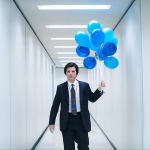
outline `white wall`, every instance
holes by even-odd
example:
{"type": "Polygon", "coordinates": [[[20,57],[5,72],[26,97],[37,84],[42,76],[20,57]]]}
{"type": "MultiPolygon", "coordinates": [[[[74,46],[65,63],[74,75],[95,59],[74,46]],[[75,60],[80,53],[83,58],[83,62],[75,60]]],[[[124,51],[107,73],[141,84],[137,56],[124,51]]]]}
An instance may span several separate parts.
{"type": "Polygon", "coordinates": [[[142,27],[142,46],[143,62],[143,148],[146,149],[150,149],[150,141],[149,143],[150,135],[150,100],[150,94],[149,90],[150,82],[150,71],[149,67],[150,61],[149,55],[150,57],[150,43],[149,45],[150,37],[150,11],[149,7],[150,5],[150,1],[148,0],[141,0],[141,9],[142,27]]]}
{"type": "MultiPolygon", "coordinates": [[[[104,95],[94,104],[90,106],[92,108],[91,112],[106,134],[110,139],[116,147],[118,149],[126,149],[124,150],[131,149],[142,149],[142,114],[142,89],[143,91],[142,84],[142,80],[143,76],[142,71],[143,71],[142,64],[142,41],[141,18],[141,13],[140,9],[141,7],[140,0],[136,0],[117,27],[114,32],[119,41],[117,54],[113,55],[119,60],[119,66],[115,69],[111,70],[102,65],[102,71],[104,78],[105,83],[106,81],[106,86],[104,95]]],[[[91,80],[91,77],[98,81],[102,80],[99,73],[99,80],[97,78],[96,72],[98,70],[96,68],[89,71],[89,82],[93,83],[93,91],[97,86],[96,82],[91,80]]]]}
{"type": "Polygon", "coordinates": [[[0,38],[0,43],[1,47],[0,54],[0,71],[1,69],[0,78],[0,121],[1,119],[0,128],[0,149],[14,149],[18,150],[25,149],[31,149],[31,148],[44,130],[48,124],[49,120],[49,116],[50,110],[52,103],[52,73],[51,69],[53,64],[51,60],[26,21],[12,0],[0,0],[0,27],[1,31],[0,38]]]}
{"type": "Polygon", "coordinates": [[[11,122],[10,117],[11,113],[10,96],[10,37],[9,39],[10,33],[10,0],[0,0],[0,27],[1,31],[0,36],[0,71],[1,69],[0,78],[0,121],[1,119],[0,128],[0,149],[10,149],[10,137],[11,133],[10,124],[11,122]]]}

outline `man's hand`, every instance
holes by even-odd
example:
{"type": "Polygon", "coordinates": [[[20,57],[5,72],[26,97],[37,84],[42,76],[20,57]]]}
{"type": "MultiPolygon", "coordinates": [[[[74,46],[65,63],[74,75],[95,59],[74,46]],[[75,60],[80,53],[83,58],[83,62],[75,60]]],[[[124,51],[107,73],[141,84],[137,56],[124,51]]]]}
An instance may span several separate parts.
{"type": "Polygon", "coordinates": [[[51,133],[53,133],[55,126],[56,125],[49,125],[49,129],[51,133]]]}
{"type": "Polygon", "coordinates": [[[106,87],[105,82],[102,80],[99,84],[99,85],[98,89],[101,90],[102,90],[102,87],[106,87]]]}

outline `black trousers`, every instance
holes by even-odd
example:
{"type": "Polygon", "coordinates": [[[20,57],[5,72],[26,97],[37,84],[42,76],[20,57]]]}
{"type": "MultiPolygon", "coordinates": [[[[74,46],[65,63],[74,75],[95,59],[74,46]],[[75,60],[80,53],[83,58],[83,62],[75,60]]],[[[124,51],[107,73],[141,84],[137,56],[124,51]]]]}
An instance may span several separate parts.
{"type": "Polygon", "coordinates": [[[75,115],[75,116],[70,113],[69,113],[67,125],[66,130],[62,131],[63,140],[64,146],[64,150],[75,150],[75,143],[73,142],[76,142],[78,146],[77,145],[78,149],[79,150],[89,150],[89,140],[88,133],[85,129],[83,125],[82,119],[81,117],[81,113],[78,113],[78,115],[75,115]]]}

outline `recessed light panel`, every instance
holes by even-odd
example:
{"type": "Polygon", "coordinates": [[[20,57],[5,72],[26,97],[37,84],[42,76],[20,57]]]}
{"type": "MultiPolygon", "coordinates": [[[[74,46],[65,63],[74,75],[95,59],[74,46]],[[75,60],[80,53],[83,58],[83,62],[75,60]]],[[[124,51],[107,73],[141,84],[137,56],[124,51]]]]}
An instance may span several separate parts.
{"type": "Polygon", "coordinates": [[[51,38],[51,40],[75,40],[75,38],[51,38]]]}
{"type": "Polygon", "coordinates": [[[47,25],[44,27],[49,28],[87,28],[87,25],[47,25]]]}
{"type": "Polygon", "coordinates": [[[76,48],[78,46],[54,46],[54,48],[76,48]]]}
{"type": "Polygon", "coordinates": [[[39,5],[37,6],[39,10],[67,10],[70,9],[68,10],[83,9],[95,9],[93,10],[98,9],[110,9],[111,5],[39,5]]]}
{"type": "Polygon", "coordinates": [[[76,54],[76,52],[55,52],[58,54],[76,54]]]}

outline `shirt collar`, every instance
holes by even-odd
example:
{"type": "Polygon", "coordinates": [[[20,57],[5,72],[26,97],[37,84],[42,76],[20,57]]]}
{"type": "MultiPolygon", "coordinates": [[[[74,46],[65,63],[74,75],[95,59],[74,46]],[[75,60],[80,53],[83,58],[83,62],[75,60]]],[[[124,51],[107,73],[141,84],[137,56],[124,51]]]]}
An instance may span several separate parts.
{"type": "Polygon", "coordinates": [[[74,82],[74,83],[72,83],[68,81],[68,85],[69,87],[73,84],[76,86],[77,82],[76,78],[74,82]]]}

